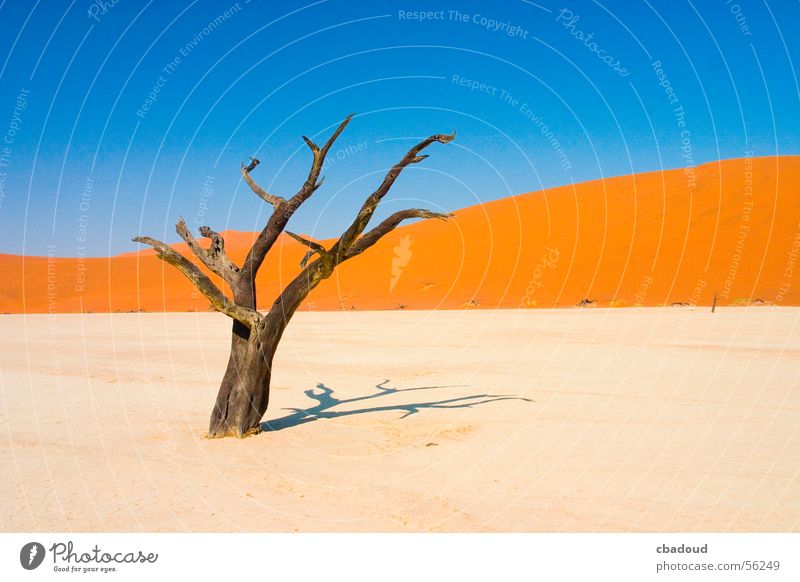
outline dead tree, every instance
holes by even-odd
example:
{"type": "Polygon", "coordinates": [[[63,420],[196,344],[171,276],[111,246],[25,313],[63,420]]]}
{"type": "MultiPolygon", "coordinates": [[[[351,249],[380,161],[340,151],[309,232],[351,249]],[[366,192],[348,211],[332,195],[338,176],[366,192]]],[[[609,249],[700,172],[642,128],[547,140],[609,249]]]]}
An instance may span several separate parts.
{"type": "Polygon", "coordinates": [[[177,232],[200,262],[210,271],[220,277],[229,288],[232,298],[228,297],[195,263],[162,242],[146,237],[134,237],[134,241],[152,245],[160,259],[176,267],[210,301],[212,308],[233,318],[230,358],[211,415],[208,436],[213,438],[229,436],[242,437],[259,431],[259,424],[268,407],[273,358],[283,333],[293,315],[307,295],[341,263],[364,252],[404,221],[410,219],[447,218],[451,215],[420,209],[409,209],[396,212],[370,230],[365,230],[377,207],[404,169],[425,159],[420,153],[433,143],[449,143],[456,135],[436,134],[423,140],[413,147],[390,169],[377,189],[368,196],[351,224],[330,248],[288,231],[288,235],[309,249],[300,264],[301,271],[283,290],[266,313],[259,312],[256,297],[256,276],[267,254],[284,231],[290,218],[322,185],[320,174],[329,150],[353,117],[349,115],[339,126],[322,147],[303,135],[313,157],[308,177],[295,195],[288,199],[269,193],[254,181],[250,173],[261,163],[255,159],[241,169],[242,177],[255,194],[274,207],[271,215],[239,267],[226,255],[224,238],[208,227],[200,227],[199,234],[210,241],[209,246],[201,246],[181,218],[176,225],[177,232]]]}

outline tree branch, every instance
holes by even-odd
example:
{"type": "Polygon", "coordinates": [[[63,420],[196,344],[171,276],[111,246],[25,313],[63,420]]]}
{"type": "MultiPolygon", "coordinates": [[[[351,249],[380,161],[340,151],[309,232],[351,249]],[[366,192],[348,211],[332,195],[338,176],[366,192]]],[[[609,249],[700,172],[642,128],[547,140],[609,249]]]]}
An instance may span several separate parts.
{"type": "Polygon", "coordinates": [[[149,237],[134,237],[132,241],[151,245],[156,251],[158,258],[174,266],[190,280],[194,285],[211,303],[216,310],[229,316],[251,329],[255,328],[262,319],[262,315],[256,311],[237,305],[225,296],[222,292],[197,266],[182,255],[164,243],[149,237]]]}
{"type": "MultiPolygon", "coordinates": [[[[336,255],[332,251],[325,251],[325,255],[305,267],[286,287],[270,308],[270,317],[282,318],[288,320],[306,296],[323,280],[327,278],[339,264],[365,251],[405,220],[415,218],[436,218],[446,220],[452,214],[444,214],[422,209],[407,209],[395,213],[358,239],[349,247],[347,252],[336,255]]],[[[299,237],[301,243],[307,240],[299,237]]],[[[310,252],[309,256],[315,254],[315,250],[310,252]]]]}
{"type": "Polygon", "coordinates": [[[200,226],[199,231],[202,236],[210,240],[211,244],[207,251],[208,256],[212,259],[220,262],[224,271],[230,274],[239,272],[239,268],[234,262],[230,260],[225,251],[225,245],[224,238],[219,234],[207,226],[200,226]]]}
{"type": "Polygon", "coordinates": [[[273,195],[268,193],[259,185],[255,181],[249,173],[260,164],[259,160],[251,157],[251,163],[246,166],[242,163],[241,173],[243,178],[253,192],[257,194],[261,198],[272,205],[277,209],[278,207],[286,202],[282,197],[273,195]]]}
{"type": "Polygon", "coordinates": [[[356,239],[365,229],[381,200],[388,192],[402,171],[409,165],[423,161],[428,155],[418,155],[423,150],[433,143],[437,142],[445,144],[451,142],[455,137],[455,132],[451,134],[436,134],[427,138],[410,149],[402,159],[389,170],[380,186],[367,198],[350,227],[345,231],[331,250],[334,256],[345,254],[356,239]]]}
{"type": "Polygon", "coordinates": [[[201,235],[211,240],[211,246],[207,249],[202,248],[187,227],[184,219],[181,216],[176,226],[176,231],[187,244],[192,252],[200,259],[203,264],[230,284],[233,283],[234,276],[238,273],[239,269],[227,256],[224,250],[224,239],[217,233],[206,226],[200,227],[200,231],[201,235]]]}
{"type": "Polygon", "coordinates": [[[286,234],[297,241],[311,249],[303,258],[300,263],[301,268],[305,267],[309,259],[315,254],[319,254],[320,258],[326,261],[331,261],[331,256],[323,245],[315,242],[289,231],[285,231],[286,234]]]}
{"type": "Polygon", "coordinates": [[[312,165],[307,179],[296,195],[290,199],[290,206],[293,212],[322,185],[322,181],[318,181],[319,176],[325,161],[326,156],[333,144],[352,119],[355,114],[350,114],[338,127],[321,149],[310,139],[305,136],[301,136],[312,152],[313,158],[312,165]]]}
{"type": "Polygon", "coordinates": [[[327,154],[333,144],[354,116],[352,113],[342,122],[321,149],[310,139],[303,135],[303,139],[312,151],[313,159],[307,180],[296,194],[288,201],[276,207],[267,224],[259,235],[249,251],[242,268],[242,277],[253,281],[264,259],[291,217],[301,204],[311,196],[323,184],[319,177],[327,154]]]}
{"type": "Polygon", "coordinates": [[[406,209],[395,213],[391,215],[377,226],[361,236],[349,247],[336,264],[360,254],[378,242],[384,236],[396,228],[402,222],[409,219],[418,218],[428,219],[433,218],[446,220],[454,215],[450,214],[438,213],[423,209],[406,209]]]}

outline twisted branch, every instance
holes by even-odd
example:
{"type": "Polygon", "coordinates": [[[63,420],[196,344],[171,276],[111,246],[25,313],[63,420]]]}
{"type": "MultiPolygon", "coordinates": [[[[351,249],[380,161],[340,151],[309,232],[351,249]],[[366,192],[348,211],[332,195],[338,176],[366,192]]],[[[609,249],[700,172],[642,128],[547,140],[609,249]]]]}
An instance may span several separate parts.
{"type": "Polygon", "coordinates": [[[188,228],[182,216],[176,225],[176,232],[187,244],[190,249],[201,261],[204,265],[231,285],[234,277],[240,269],[228,257],[224,250],[224,239],[216,232],[206,226],[202,226],[199,230],[201,235],[211,240],[211,246],[207,249],[201,247],[188,228]]]}
{"type": "Polygon", "coordinates": [[[255,181],[249,173],[260,164],[259,159],[251,158],[251,163],[246,166],[242,162],[241,173],[243,178],[253,192],[265,201],[269,203],[276,208],[286,203],[286,200],[281,197],[270,194],[259,185],[255,181]]]}
{"type": "Polygon", "coordinates": [[[193,263],[176,251],[164,243],[149,237],[134,237],[132,241],[150,245],[155,249],[158,258],[174,266],[190,280],[194,285],[211,303],[216,310],[229,316],[251,329],[256,328],[263,318],[261,314],[254,310],[237,305],[225,296],[221,290],[193,263]]]}

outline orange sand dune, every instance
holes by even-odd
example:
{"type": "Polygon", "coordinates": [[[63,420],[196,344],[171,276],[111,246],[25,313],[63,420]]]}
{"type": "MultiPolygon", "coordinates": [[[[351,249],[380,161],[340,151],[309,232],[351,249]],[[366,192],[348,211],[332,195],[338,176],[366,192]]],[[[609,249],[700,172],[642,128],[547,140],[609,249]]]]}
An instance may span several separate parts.
{"type": "MultiPolygon", "coordinates": [[[[423,221],[399,228],[368,252],[345,264],[307,298],[303,310],[369,309],[498,308],[573,306],[586,299],[600,306],[670,305],[674,303],[709,304],[717,290],[720,305],[759,303],[800,306],[800,285],[795,280],[795,265],[800,245],[800,156],[726,160],[687,170],[672,170],[611,178],[521,195],[459,210],[451,222],[423,221]]],[[[69,259],[0,255],[4,277],[0,284],[0,312],[149,311],[207,310],[208,302],[176,271],[148,250],[109,258],[69,259]]],[[[260,307],[266,310],[277,293],[296,273],[305,248],[283,236],[261,269],[258,280],[260,307]]],[[[226,232],[227,248],[233,259],[240,262],[255,234],[226,232]]],[[[188,253],[184,244],[175,247],[188,253]]]]}

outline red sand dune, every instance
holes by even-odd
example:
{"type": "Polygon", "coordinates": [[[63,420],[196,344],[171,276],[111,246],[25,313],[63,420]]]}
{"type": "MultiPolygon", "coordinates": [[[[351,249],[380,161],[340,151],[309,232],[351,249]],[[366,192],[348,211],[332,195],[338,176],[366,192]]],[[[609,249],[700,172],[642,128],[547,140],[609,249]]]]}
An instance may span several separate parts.
{"type": "MultiPolygon", "coordinates": [[[[795,264],[800,247],[800,156],[726,160],[687,170],[674,170],[617,177],[525,194],[463,209],[449,222],[429,220],[400,227],[368,252],[344,264],[309,296],[302,309],[317,310],[356,309],[504,308],[573,306],[586,299],[600,306],[670,305],[676,303],[709,305],[716,290],[720,305],[755,303],[800,305],[800,282],[795,281],[795,264]]],[[[0,284],[0,313],[207,310],[209,304],[175,269],[157,259],[151,249],[108,258],[70,259],[0,255],[4,276],[0,284]]],[[[281,287],[297,273],[305,248],[283,236],[261,269],[258,280],[259,307],[266,310],[281,287]]],[[[226,232],[228,253],[240,262],[255,234],[226,232]]],[[[184,243],[175,247],[188,254],[184,243]]]]}

